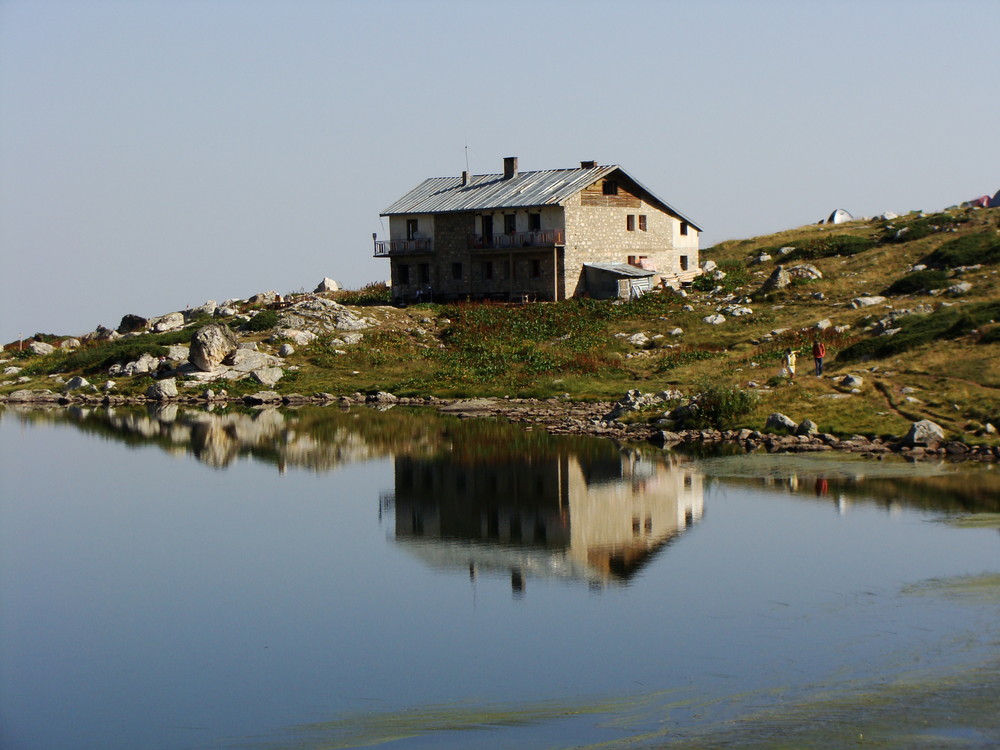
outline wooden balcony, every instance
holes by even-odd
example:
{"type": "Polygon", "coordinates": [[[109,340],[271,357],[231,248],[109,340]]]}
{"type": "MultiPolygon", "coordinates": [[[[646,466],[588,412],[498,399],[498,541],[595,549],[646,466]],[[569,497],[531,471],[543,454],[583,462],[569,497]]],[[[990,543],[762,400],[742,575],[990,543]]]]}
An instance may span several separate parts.
{"type": "Polygon", "coordinates": [[[374,257],[386,257],[411,254],[424,254],[433,252],[433,244],[431,239],[421,238],[422,239],[401,240],[403,239],[374,241],[374,257]]]}
{"type": "Polygon", "coordinates": [[[490,235],[470,235],[468,242],[469,249],[480,250],[542,248],[548,248],[565,245],[565,235],[564,230],[537,230],[532,231],[490,235]]]}

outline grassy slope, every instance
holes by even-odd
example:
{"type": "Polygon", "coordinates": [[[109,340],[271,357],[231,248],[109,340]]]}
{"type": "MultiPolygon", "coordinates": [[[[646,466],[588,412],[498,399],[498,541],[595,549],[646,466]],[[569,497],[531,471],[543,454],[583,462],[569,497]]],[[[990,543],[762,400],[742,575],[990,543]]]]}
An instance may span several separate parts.
{"type": "MultiPolygon", "coordinates": [[[[702,253],[728,270],[727,291],[742,297],[755,291],[777,263],[776,247],[806,245],[845,235],[873,238],[879,243],[853,255],[797,260],[818,266],[825,278],[797,284],[769,299],[750,302],[755,314],[714,327],[701,320],[722,305],[721,295],[696,290],[686,299],[659,295],[626,305],[582,301],[521,307],[473,305],[469,306],[365,307],[362,314],[383,321],[380,331],[367,333],[363,344],[336,355],[322,343],[301,349],[287,361],[301,368],[281,382],[279,390],[302,393],[387,390],[402,395],[471,396],[475,395],[548,396],[567,394],[577,398],[616,399],[629,387],[651,392],[674,387],[688,392],[707,380],[746,387],[751,380],[763,386],[760,405],[742,424],[760,428],[769,412],[779,410],[798,420],[811,417],[823,430],[838,433],[902,434],[914,419],[931,418],[957,437],[968,437],[980,422],[1000,423],[1000,358],[995,325],[977,323],[976,331],[946,340],[939,338],[899,354],[862,362],[837,361],[837,352],[872,335],[864,329],[865,318],[923,304],[939,307],[949,301],[962,311],[1000,300],[996,263],[960,275],[974,286],[963,298],[917,294],[891,298],[884,306],[854,310],[848,304],[853,297],[880,293],[938,247],[959,237],[998,232],[1000,210],[958,210],[923,222],[913,215],[893,221],[894,229],[911,223],[919,236],[928,224],[948,229],[904,242],[885,241],[894,232],[875,221],[832,226],[814,225],[740,241],[727,241],[702,253]],[[861,374],[865,381],[860,393],[831,399],[841,392],[832,377],[811,378],[810,327],[823,318],[852,328],[842,334],[824,333],[829,348],[827,375],[861,374]],[[799,376],[793,385],[776,378],[781,350],[787,345],[801,347],[799,376]],[[657,339],[646,349],[638,349],[616,334],[641,332],[657,339]],[[770,249],[776,260],[759,265],[749,262],[763,249],[770,249]],[[769,342],[761,339],[776,327],[790,330],[769,342]],[[677,338],[669,333],[678,326],[685,332],[677,338]],[[984,331],[993,343],[981,342],[984,331]]],[[[39,375],[30,383],[0,385],[0,392],[51,385],[44,357],[9,363],[34,366],[25,371],[39,375]]],[[[236,384],[229,391],[258,390],[259,386],[236,384]]],[[[106,377],[90,372],[90,382],[101,383],[106,377]]],[[[264,340],[266,333],[241,336],[264,340]]]]}

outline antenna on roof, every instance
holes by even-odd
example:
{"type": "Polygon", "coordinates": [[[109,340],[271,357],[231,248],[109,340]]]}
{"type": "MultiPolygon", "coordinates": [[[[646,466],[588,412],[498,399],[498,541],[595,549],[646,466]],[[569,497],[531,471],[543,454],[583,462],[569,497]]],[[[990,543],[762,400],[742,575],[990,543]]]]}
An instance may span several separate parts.
{"type": "Polygon", "coordinates": [[[466,138],[466,143],[464,149],[465,151],[466,169],[467,172],[471,172],[469,165],[467,140],[466,138]]]}

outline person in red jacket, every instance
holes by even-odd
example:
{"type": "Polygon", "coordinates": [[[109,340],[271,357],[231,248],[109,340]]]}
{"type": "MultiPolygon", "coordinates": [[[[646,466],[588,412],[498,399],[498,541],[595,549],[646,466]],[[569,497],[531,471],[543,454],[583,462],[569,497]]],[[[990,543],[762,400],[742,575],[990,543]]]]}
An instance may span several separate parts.
{"type": "Polygon", "coordinates": [[[825,344],[818,339],[814,339],[812,349],[812,351],[815,363],[815,373],[817,377],[822,376],[823,370],[823,361],[826,355],[826,349],[825,344]]]}

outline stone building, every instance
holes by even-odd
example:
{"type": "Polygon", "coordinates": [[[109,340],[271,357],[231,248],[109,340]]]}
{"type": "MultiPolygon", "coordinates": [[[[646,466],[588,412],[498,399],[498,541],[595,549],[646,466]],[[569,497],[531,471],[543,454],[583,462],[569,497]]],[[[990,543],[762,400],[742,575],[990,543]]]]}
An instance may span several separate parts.
{"type": "Polygon", "coordinates": [[[374,238],[374,256],[389,258],[393,299],[399,302],[426,299],[560,300],[583,293],[598,298],[632,296],[659,284],[678,286],[699,274],[698,251],[699,226],[646,189],[617,165],[599,166],[593,161],[580,162],[580,168],[519,172],[516,157],[506,157],[503,173],[427,179],[380,213],[389,219],[389,239],[374,238]]]}

